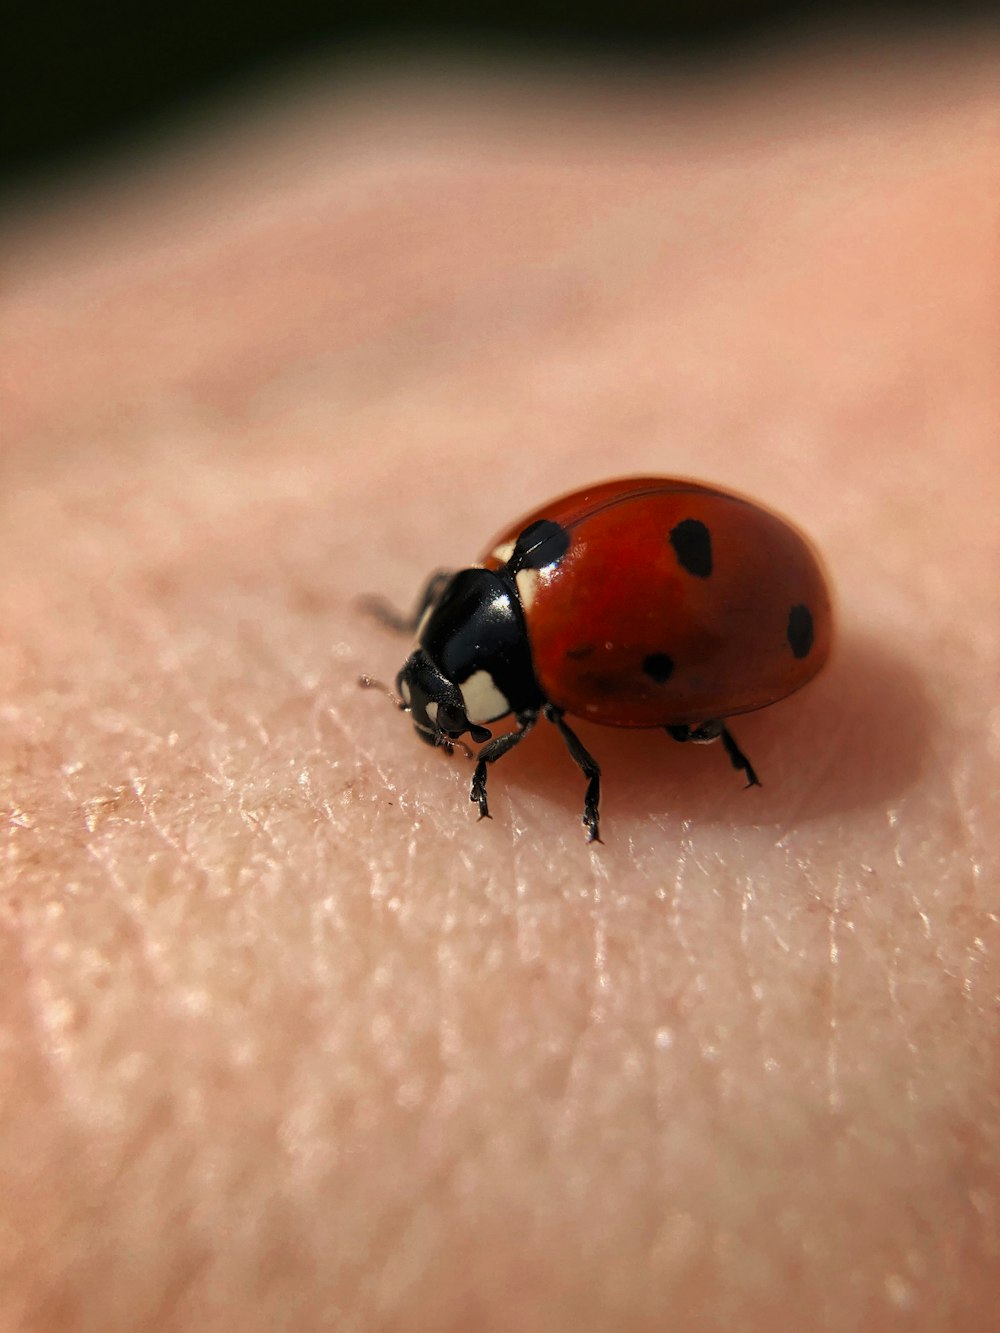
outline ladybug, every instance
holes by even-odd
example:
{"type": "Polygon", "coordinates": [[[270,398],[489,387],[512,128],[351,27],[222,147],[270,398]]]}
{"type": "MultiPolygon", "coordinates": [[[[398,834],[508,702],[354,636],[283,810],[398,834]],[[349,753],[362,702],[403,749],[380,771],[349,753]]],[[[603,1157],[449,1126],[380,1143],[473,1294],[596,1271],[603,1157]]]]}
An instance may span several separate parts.
{"type": "Polygon", "coordinates": [[[499,535],[476,566],[432,576],[412,617],[401,616],[376,599],[368,606],[390,627],[417,633],[415,647],[397,676],[398,707],[409,713],[422,741],[449,749],[466,733],[480,746],[469,798],[486,818],[488,768],[522,741],[542,717],[555,726],[587,781],[582,819],[590,842],[599,840],[600,767],[566,720],[567,715],[608,726],[664,729],[676,742],[721,742],[732,765],[754,787],[759,777],[725,724],[725,719],[770,705],[803,687],[822,668],[829,654],[832,628],[831,602],[821,565],[805,539],[789,523],[745,497],[689,480],[640,476],[593,485],[549,502],[499,535]],[[513,714],[517,728],[494,737],[486,726],[513,714]]]}

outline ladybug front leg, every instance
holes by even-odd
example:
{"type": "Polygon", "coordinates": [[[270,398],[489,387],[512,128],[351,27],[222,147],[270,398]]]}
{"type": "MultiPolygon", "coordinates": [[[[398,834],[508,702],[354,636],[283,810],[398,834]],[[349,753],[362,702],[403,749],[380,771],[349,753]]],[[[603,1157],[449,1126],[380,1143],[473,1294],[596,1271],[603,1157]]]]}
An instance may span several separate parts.
{"type": "Polygon", "coordinates": [[[477,756],[477,762],[470,793],[470,801],[478,804],[480,819],[491,818],[489,813],[486,790],[488,765],[492,764],[516,746],[532,728],[537,721],[538,713],[524,713],[517,716],[519,729],[502,735],[491,740],[481,748],[477,756]]]}
{"type": "Polygon", "coordinates": [[[389,629],[399,633],[415,633],[428,610],[439,601],[445,588],[454,575],[451,571],[438,571],[430,577],[422,591],[412,612],[408,614],[401,612],[385,599],[379,596],[368,596],[361,598],[358,604],[362,611],[372,616],[389,629]]]}
{"type": "Polygon", "coordinates": [[[672,738],[680,742],[707,743],[721,738],[726,752],[734,769],[743,772],[747,779],[746,786],[762,785],[750,761],[742,751],[724,723],[719,720],[715,720],[693,727],[685,724],[668,726],[664,728],[672,738]]]}
{"type": "Polygon", "coordinates": [[[601,842],[599,834],[599,813],[601,769],[598,764],[563,718],[561,712],[549,704],[545,710],[545,717],[556,726],[563,738],[572,757],[581,769],[588,781],[585,797],[582,821],[587,830],[589,842],[601,842]]]}

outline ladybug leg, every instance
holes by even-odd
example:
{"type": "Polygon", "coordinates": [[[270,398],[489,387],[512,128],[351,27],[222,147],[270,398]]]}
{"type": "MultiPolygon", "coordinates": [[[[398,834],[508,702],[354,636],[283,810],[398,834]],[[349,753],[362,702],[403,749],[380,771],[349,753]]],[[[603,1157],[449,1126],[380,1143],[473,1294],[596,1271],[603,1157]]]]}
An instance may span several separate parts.
{"type": "Polygon", "coordinates": [[[588,781],[585,796],[582,820],[588,835],[588,842],[602,842],[599,833],[599,811],[601,770],[598,764],[563,718],[560,711],[550,705],[544,709],[546,718],[556,726],[566,744],[571,756],[581,769],[588,781]]]}
{"type": "Polygon", "coordinates": [[[453,575],[451,571],[441,570],[432,575],[423,589],[411,613],[407,614],[401,612],[380,596],[365,596],[358,601],[359,609],[377,620],[388,629],[400,633],[415,633],[427,611],[436,604],[453,575]]]}
{"type": "Polygon", "coordinates": [[[490,741],[481,748],[478,754],[470,794],[470,801],[479,805],[479,819],[490,818],[486,790],[488,765],[492,764],[516,746],[533,727],[538,719],[538,713],[525,713],[518,716],[519,729],[499,736],[490,741]]]}
{"type": "Polygon", "coordinates": [[[742,751],[726,726],[721,724],[720,736],[726,752],[734,769],[743,772],[747,779],[746,786],[749,787],[762,785],[759,778],[750,761],[742,751]]]}
{"type": "Polygon", "coordinates": [[[733,767],[747,777],[747,787],[762,785],[750,761],[742,751],[726,726],[719,719],[693,727],[687,724],[669,725],[664,728],[673,739],[680,742],[707,743],[721,738],[723,745],[733,767]]]}

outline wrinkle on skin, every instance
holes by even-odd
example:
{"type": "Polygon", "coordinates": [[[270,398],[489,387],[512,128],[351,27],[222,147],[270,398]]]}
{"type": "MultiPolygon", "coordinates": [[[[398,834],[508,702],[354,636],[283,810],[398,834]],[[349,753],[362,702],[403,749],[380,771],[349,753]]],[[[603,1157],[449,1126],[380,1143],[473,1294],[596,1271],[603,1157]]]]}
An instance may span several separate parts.
{"type": "Polygon", "coordinates": [[[404,82],[387,73],[336,95],[299,88],[265,130],[237,121],[190,151],[0,221],[10,263],[1,305],[5,394],[0,587],[0,1044],[0,1321],[40,1330],[351,1329],[661,1330],[664,1317],[709,1331],[976,1329],[1000,1301],[997,805],[999,307],[995,207],[1000,180],[1000,52],[992,38],[852,60],[798,53],[738,74],[624,87],[613,80],[404,82]],[[551,728],[541,728],[489,777],[494,820],[478,823],[468,797],[471,765],[419,744],[406,718],[355,682],[364,670],[390,680],[406,648],[351,610],[364,591],[407,600],[435,562],[464,563],[505,520],[582,479],[653,471],[702,476],[762,498],[813,534],[834,576],[841,628],[831,667],[803,693],[738,725],[766,787],[747,794],[718,750],[580,725],[604,772],[603,847],[586,847],[579,820],[582,781],[551,728]]]}

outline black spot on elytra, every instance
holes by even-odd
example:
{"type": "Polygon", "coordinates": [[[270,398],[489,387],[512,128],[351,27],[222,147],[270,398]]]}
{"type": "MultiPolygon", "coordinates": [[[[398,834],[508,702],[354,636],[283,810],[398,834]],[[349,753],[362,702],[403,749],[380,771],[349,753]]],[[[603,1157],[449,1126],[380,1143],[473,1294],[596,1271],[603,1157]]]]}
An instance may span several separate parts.
{"type": "Polygon", "coordinates": [[[669,538],[679,563],[685,571],[696,577],[707,578],[712,574],[713,566],[711,536],[708,528],[700,520],[689,518],[681,521],[670,530],[669,538]]]}
{"type": "Polygon", "coordinates": [[[798,659],[806,657],[811,650],[814,640],[814,628],[812,615],[808,607],[802,604],[791,606],[789,613],[786,636],[794,656],[798,659]]]}
{"type": "Polygon", "coordinates": [[[642,662],[642,671],[657,684],[663,684],[670,678],[674,669],[674,663],[671,657],[664,653],[654,653],[646,656],[642,662]]]}
{"type": "Polygon", "coordinates": [[[541,519],[532,524],[520,534],[507,567],[514,574],[523,569],[533,569],[540,570],[556,563],[565,555],[570,543],[570,533],[559,524],[551,520],[541,519]]]}
{"type": "Polygon", "coordinates": [[[575,646],[566,650],[565,657],[574,661],[584,660],[594,652],[594,645],[590,644],[575,646]]]}

